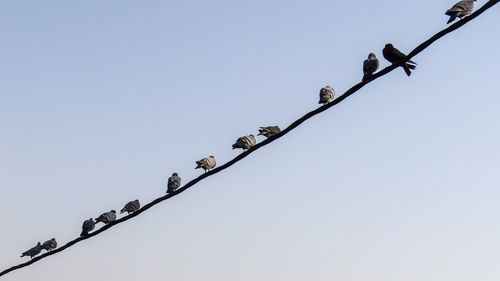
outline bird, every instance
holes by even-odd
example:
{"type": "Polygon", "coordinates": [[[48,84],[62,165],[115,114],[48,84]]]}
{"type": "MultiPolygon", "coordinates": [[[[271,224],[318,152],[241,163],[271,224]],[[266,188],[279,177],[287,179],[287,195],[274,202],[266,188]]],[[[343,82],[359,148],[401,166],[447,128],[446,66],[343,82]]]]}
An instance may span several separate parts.
{"type": "Polygon", "coordinates": [[[203,168],[205,171],[206,172],[215,167],[216,166],[216,162],[214,156],[209,156],[208,158],[204,158],[200,160],[196,161],[197,167],[195,167],[195,169],[199,168],[203,168]]]}
{"type": "Polygon", "coordinates": [[[21,253],[23,254],[19,257],[30,256],[31,259],[33,259],[33,257],[37,255],[41,252],[42,248],[41,244],[39,241],[38,244],[34,247],[30,249],[23,253],[21,253]]]}
{"type": "MultiPolygon", "coordinates": [[[[383,56],[390,62],[394,64],[406,58],[406,55],[397,49],[390,43],[386,44],[383,50],[383,56]]],[[[410,69],[415,69],[417,63],[411,60],[406,60],[402,65],[403,68],[407,75],[408,76],[412,75],[410,69]]]]}
{"type": "Polygon", "coordinates": [[[254,146],[256,143],[255,135],[251,134],[250,135],[239,137],[236,141],[232,146],[232,149],[242,148],[243,150],[247,150],[254,146]]]}
{"type": "Polygon", "coordinates": [[[115,210],[111,210],[111,211],[101,214],[98,218],[95,219],[95,223],[103,222],[103,223],[107,224],[111,222],[116,220],[116,212],[115,210]]]}
{"type": "Polygon", "coordinates": [[[57,242],[55,238],[53,238],[51,239],[46,241],[40,246],[47,251],[50,251],[56,248],[57,246],[57,242]]]}
{"type": "Polygon", "coordinates": [[[173,193],[180,187],[181,183],[181,179],[178,175],[178,173],[174,172],[171,177],[168,178],[167,187],[167,193],[173,193]]]}
{"type": "Polygon", "coordinates": [[[280,128],[277,126],[267,126],[265,127],[260,127],[258,136],[259,135],[263,135],[267,138],[271,137],[272,136],[281,132],[280,128]]]}
{"type": "Polygon", "coordinates": [[[88,218],[90,219],[84,221],[82,227],[82,231],[80,235],[81,236],[87,236],[89,232],[93,230],[95,227],[95,223],[93,219],[92,218],[88,218]]]}
{"type": "Polygon", "coordinates": [[[450,17],[447,23],[448,24],[452,22],[458,17],[461,19],[466,16],[470,15],[473,11],[474,7],[474,1],[477,1],[475,0],[464,0],[456,3],[453,7],[446,11],[445,15],[451,16],[450,17]]]}
{"type": "Polygon", "coordinates": [[[319,104],[324,104],[328,103],[332,101],[335,95],[335,92],[333,88],[329,86],[324,86],[320,91],[319,95],[320,99],[318,103],[319,104]]]}
{"type": "Polygon", "coordinates": [[[127,212],[129,214],[138,211],[140,209],[140,205],[139,200],[136,200],[128,202],[120,212],[121,213],[127,212]]]}
{"type": "Polygon", "coordinates": [[[368,57],[363,63],[363,69],[364,75],[362,80],[365,81],[369,79],[378,68],[379,66],[379,61],[376,57],[374,53],[370,53],[368,56],[368,57]]]}

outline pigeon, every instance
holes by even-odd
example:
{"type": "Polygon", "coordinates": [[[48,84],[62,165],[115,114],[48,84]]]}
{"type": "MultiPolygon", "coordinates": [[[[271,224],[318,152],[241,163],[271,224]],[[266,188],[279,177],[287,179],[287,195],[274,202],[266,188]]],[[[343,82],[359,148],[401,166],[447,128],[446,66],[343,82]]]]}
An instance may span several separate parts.
{"type": "Polygon", "coordinates": [[[473,11],[474,7],[474,1],[477,1],[475,0],[462,0],[464,1],[460,1],[453,6],[453,7],[446,11],[446,15],[450,16],[450,17],[447,23],[448,24],[452,22],[458,17],[461,19],[466,16],[470,15],[473,11]]]}
{"type": "Polygon", "coordinates": [[[251,134],[247,136],[243,136],[237,139],[235,143],[232,145],[232,149],[242,148],[244,150],[249,149],[255,145],[256,144],[256,140],[253,134],[251,134]]]}
{"type": "Polygon", "coordinates": [[[138,211],[140,209],[140,205],[139,200],[136,200],[128,202],[120,212],[121,213],[127,212],[127,214],[129,214],[138,211]]]}
{"type": "Polygon", "coordinates": [[[277,126],[268,126],[266,127],[260,127],[258,136],[259,135],[263,135],[267,138],[271,137],[272,136],[281,132],[280,128],[277,126]]]}
{"type": "Polygon", "coordinates": [[[209,156],[208,158],[204,158],[198,161],[196,161],[197,167],[195,167],[195,169],[199,168],[203,168],[205,171],[206,172],[215,167],[216,166],[216,162],[214,156],[209,156]]]}
{"type": "Polygon", "coordinates": [[[335,95],[335,92],[333,88],[329,86],[326,86],[320,90],[320,94],[319,95],[320,99],[318,103],[320,104],[324,104],[328,103],[332,101],[335,95]]]}
{"type": "MultiPolygon", "coordinates": [[[[392,45],[393,44],[387,43],[389,44],[386,44],[383,50],[383,55],[389,62],[394,63],[400,62],[402,60],[407,56],[401,52],[392,45]]],[[[415,69],[417,63],[416,63],[411,60],[407,60],[409,61],[404,62],[402,66],[408,77],[412,74],[411,73],[410,69],[415,69]]]]}
{"type": "Polygon", "coordinates": [[[28,256],[30,256],[31,259],[33,259],[33,257],[37,255],[41,252],[42,248],[41,244],[39,241],[38,244],[34,247],[30,249],[23,253],[22,253],[21,257],[28,256]]]}
{"type": "Polygon", "coordinates": [[[89,231],[92,231],[95,227],[95,223],[93,219],[91,218],[89,219],[84,221],[82,227],[82,231],[80,235],[81,236],[83,237],[88,235],[89,231]]]}
{"type": "Polygon", "coordinates": [[[95,223],[103,222],[103,223],[107,224],[111,222],[116,220],[116,212],[115,210],[111,210],[111,211],[101,214],[98,218],[95,219],[95,223]]]}
{"type": "Polygon", "coordinates": [[[167,187],[167,193],[173,193],[180,187],[181,183],[181,179],[176,172],[174,172],[171,177],[168,178],[167,187]]]}
{"type": "Polygon", "coordinates": [[[363,69],[364,75],[362,80],[365,81],[369,79],[378,68],[379,66],[379,62],[374,53],[370,53],[368,56],[368,57],[363,63],[363,69]]]}
{"type": "Polygon", "coordinates": [[[51,239],[46,241],[40,246],[47,251],[50,251],[56,248],[57,247],[57,243],[55,238],[53,238],[51,239]]]}

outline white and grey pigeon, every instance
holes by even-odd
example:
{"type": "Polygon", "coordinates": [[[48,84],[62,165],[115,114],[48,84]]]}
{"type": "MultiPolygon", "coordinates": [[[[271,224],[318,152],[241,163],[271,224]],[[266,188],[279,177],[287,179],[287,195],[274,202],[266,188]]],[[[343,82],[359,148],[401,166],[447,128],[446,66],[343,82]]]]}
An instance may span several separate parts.
{"type": "Polygon", "coordinates": [[[129,214],[138,211],[140,209],[140,205],[139,200],[135,200],[128,202],[120,212],[121,213],[127,212],[129,214]]]}
{"type": "Polygon", "coordinates": [[[115,210],[111,210],[111,211],[102,214],[97,218],[95,219],[95,223],[103,222],[103,223],[107,224],[116,220],[116,212],[115,210]]]}
{"type": "Polygon", "coordinates": [[[81,236],[87,236],[89,232],[93,230],[95,227],[95,223],[93,219],[91,218],[89,219],[84,221],[82,227],[82,231],[80,235],[81,236]]]}
{"type": "Polygon", "coordinates": [[[167,193],[169,193],[169,194],[173,193],[180,187],[181,183],[181,179],[176,172],[174,172],[171,177],[168,178],[167,187],[167,193]]]}
{"type": "Polygon", "coordinates": [[[258,136],[259,135],[263,135],[267,138],[271,137],[272,136],[281,132],[280,128],[277,126],[267,126],[265,127],[260,127],[258,136]]]}
{"type": "Polygon", "coordinates": [[[55,238],[53,238],[51,239],[46,241],[40,246],[47,251],[51,251],[57,247],[57,243],[55,238]]]}
{"type": "Polygon", "coordinates": [[[333,88],[329,86],[325,86],[320,90],[319,97],[320,98],[318,103],[320,104],[324,104],[328,103],[332,101],[335,95],[335,92],[333,88]]]}
{"type": "Polygon", "coordinates": [[[466,16],[470,15],[473,11],[474,7],[474,1],[477,1],[475,0],[462,0],[464,1],[460,1],[453,6],[453,7],[446,11],[446,15],[450,16],[450,17],[447,23],[448,24],[452,22],[458,17],[461,19],[466,16]]]}
{"type": "Polygon", "coordinates": [[[33,257],[37,255],[41,252],[42,248],[41,244],[39,241],[38,244],[34,247],[30,249],[23,253],[22,253],[21,257],[28,256],[32,259],[33,259],[33,257]]]}
{"type": "Polygon", "coordinates": [[[194,169],[203,168],[205,172],[206,172],[215,167],[216,166],[216,162],[214,156],[210,156],[197,161],[196,160],[197,167],[194,169]]]}
{"type": "Polygon", "coordinates": [[[374,53],[370,53],[368,56],[368,57],[363,63],[363,69],[364,75],[362,80],[365,81],[369,79],[378,68],[379,66],[379,61],[376,57],[374,53]]]}
{"type": "Polygon", "coordinates": [[[256,140],[253,134],[250,134],[250,135],[239,137],[236,141],[232,146],[232,149],[242,148],[243,150],[247,150],[254,146],[256,144],[256,140]]]}

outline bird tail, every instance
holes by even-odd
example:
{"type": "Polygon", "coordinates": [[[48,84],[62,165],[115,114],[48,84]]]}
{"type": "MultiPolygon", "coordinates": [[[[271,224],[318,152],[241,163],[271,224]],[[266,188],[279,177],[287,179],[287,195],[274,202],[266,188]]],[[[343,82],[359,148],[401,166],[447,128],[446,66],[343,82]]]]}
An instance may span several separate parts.
{"type": "MultiPolygon", "coordinates": [[[[409,76],[411,75],[411,72],[408,64],[404,63],[403,66],[404,70],[408,77],[409,76]]],[[[413,69],[416,67],[411,68],[413,69]]]]}
{"type": "Polygon", "coordinates": [[[120,212],[120,214],[124,213],[126,210],[124,207],[120,212]]]}
{"type": "Polygon", "coordinates": [[[450,17],[447,23],[448,24],[452,22],[456,19],[456,15],[454,14],[446,14],[450,16],[450,17]]]}
{"type": "Polygon", "coordinates": [[[409,69],[413,70],[416,69],[416,66],[408,63],[405,65],[407,65],[409,69]]]}

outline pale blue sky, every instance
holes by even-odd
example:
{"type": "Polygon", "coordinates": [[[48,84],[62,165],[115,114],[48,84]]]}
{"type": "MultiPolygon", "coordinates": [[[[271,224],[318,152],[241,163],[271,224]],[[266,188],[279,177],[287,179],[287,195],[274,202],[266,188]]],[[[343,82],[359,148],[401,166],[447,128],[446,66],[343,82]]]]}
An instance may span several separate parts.
{"type": "MultiPolygon", "coordinates": [[[[237,137],[256,132],[260,125],[278,125],[282,128],[317,106],[319,88],[331,84],[339,95],[362,78],[361,64],[370,51],[380,58],[382,68],[388,65],[380,52],[388,41],[405,53],[446,26],[445,12],[455,1],[193,1],[0,1],[0,169],[2,238],[1,269],[23,262],[18,256],[37,242],[55,237],[61,245],[80,234],[82,221],[111,209],[120,209],[128,200],[139,199],[143,204],[164,194],[167,177],[176,170],[185,183],[200,174],[193,161],[213,154],[220,165],[240,153],[230,148],[237,137]]],[[[413,59],[419,64],[409,79],[400,68],[366,86],[345,102],[307,122],[290,134],[176,197],[113,229],[24,269],[5,275],[3,280],[142,280],[216,281],[254,280],[435,281],[497,281],[500,275],[499,176],[500,150],[499,39],[500,7],[494,7],[475,20],[441,40],[413,59]]]]}

